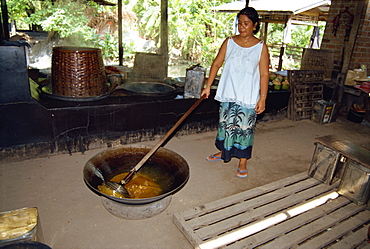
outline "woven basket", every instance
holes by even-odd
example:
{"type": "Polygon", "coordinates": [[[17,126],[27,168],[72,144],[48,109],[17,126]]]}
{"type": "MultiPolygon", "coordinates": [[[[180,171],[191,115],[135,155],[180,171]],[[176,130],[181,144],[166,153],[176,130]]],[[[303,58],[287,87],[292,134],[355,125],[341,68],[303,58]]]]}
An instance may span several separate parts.
{"type": "Polygon", "coordinates": [[[94,97],[106,94],[107,90],[107,85],[106,87],[107,80],[101,53],[101,50],[96,48],[80,47],[54,47],[52,57],[52,86],[53,94],[68,97],[94,97]]]}

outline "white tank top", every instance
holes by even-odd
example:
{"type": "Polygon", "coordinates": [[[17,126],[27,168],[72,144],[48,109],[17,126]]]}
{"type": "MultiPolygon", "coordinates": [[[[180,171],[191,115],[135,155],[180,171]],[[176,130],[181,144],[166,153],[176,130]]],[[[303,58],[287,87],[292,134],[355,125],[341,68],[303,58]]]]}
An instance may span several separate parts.
{"type": "Polygon", "coordinates": [[[234,102],[246,108],[255,108],[257,102],[259,98],[260,90],[260,80],[259,63],[263,46],[263,40],[251,47],[242,47],[235,43],[231,37],[230,37],[228,41],[225,59],[225,63],[217,90],[215,99],[221,102],[234,102]]]}

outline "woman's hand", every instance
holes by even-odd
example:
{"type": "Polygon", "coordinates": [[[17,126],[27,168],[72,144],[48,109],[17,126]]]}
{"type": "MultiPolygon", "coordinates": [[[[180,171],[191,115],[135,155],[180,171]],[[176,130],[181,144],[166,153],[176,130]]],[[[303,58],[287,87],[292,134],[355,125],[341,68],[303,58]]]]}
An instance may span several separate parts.
{"type": "Polygon", "coordinates": [[[201,93],[201,96],[205,95],[205,99],[207,99],[209,97],[210,93],[210,88],[207,87],[203,89],[201,93]]]}
{"type": "Polygon", "coordinates": [[[263,113],[265,110],[265,99],[259,99],[255,108],[256,113],[259,114],[263,113]]]}

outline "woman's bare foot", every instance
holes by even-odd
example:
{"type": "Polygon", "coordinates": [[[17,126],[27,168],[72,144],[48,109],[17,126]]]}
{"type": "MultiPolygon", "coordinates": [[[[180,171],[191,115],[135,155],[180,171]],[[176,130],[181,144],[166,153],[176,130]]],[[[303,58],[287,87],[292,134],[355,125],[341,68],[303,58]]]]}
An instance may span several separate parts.
{"type": "Polygon", "coordinates": [[[248,176],[247,163],[247,159],[245,158],[240,158],[239,163],[237,174],[236,176],[242,178],[246,178],[248,176]]]}
{"type": "Polygon", "coordinates": [[[216,161],[220,161],[222,160],[221,156],[222,154],[223,153],[219,152],[218,153],[211,155],[207,157],[206,156],[206,160],[212,162],[216,161]]]}

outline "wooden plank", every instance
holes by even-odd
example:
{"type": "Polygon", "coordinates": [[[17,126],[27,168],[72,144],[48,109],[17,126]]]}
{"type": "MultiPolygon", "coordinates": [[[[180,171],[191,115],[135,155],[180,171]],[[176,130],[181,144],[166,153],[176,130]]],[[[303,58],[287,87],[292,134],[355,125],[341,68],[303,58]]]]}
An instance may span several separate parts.
{"type": "Polygon", "coordinates": [[[227,247],[231,249],[236,249],[240,248],[245,245],[248,245],[248,248],[256,247],[265,243],[278,237],[283,236],[287,233],[297,228],[307,224],[328,214],[346,205],[351,202],[349,200],[343,197],[338,197],[338,198],[327,203],[321,206],[319,206],[289,220],[276,225],[268,229],[266,229],[252,236],[248,237],[227,247]]]}
{"type": "MultiPolygon", "coordinates": [[[[175,214],[175,216],[180,216],[184,218],[184,220],[188,220],[194,218],[199,217],[207,213],[215,211],[226,207],[233,204],[238,203],[242,200],[245,200],[249,198],[253,198],[260,195],[273,191],[284,186],[296,183],[310,178],[306,172],[302,172],[302,173],[280,180],[261,186],[252,189],[247,191],[243,192],[206,204],[184,211],[175,214]]],[[[316,182],[319,183],[319,181],[316,182]]]]}
{"type": "Polygon", "coordinates": [[[187,239],[192,245],[195,248],[199,248],[198,246],[202,244],[203,242],[190,226],[189,227],[185,219],[179,214],[175,214],[173,217],[173,221],[174,223],[187,239]]]}
{"type": "Polygon", "coordinates": [[[353,248],[357,248],[355,247],[362,248],[370,248],[370,245],[366,240],[367,235],[368,231],[368,226],[366,226],[346,237],[342,239],[338,242],[328,247],[327,249],[340,249],[347,248],[345,249],[353,248]],[[365,245],[364,247],[359,247],[357,246],[363,245],[364,243],[365,245]],[[364,238],[363,240],[361,239],[364,238]]]}
{"type": "MultiPolygon", "coordinates": [[[[295,206],[293,205],[303,204],[306,199],[317,195],[321,193],[325,193],[334,187],[332,186],[321,184],[321,185],[313,187],[305,191],[297,193],[291,192],[291,194],[285,198],[278,199],[272,200],[266,205],[262,207],[255,209],[251,209],[239,215],[227,216],[218,216],[219,221],[201,228],[197,232],[198,236],[204,240],[208,238],[214,237],[221,233],[225,233],[225,231],[232,231],[233,229],[240,228],[247,224],[262,221],[272,214],[282,212],[287,208],[295,206]]],[[[272,195],[280,191],[273,191],[272,195]]],[[[253,198],[250,202],[254,202],[253,198]]]]}
{"type": "Polygon", "coordinates": [[[347,140],[343,139],[340,138],[334,135],[327,135],[329,136],[325,136],[316,138],[316,141],[340,153],[349,158],[366,167],[370,169],[370,151],[347,140]]]}
{"type": "Polygon", "coordinates": [[[370,243],[366,242],[364,245],[364,243],[358,246],[356,249],[370,249],[370,243]]]}
{"type": "MultiPolygon", "coordinates": [[[[214,223],[220,219],[220,217],[231,217],[244,212],[255,209],[277,200],[285,198],[290,195],[296,192],[309,188],[316,186],[318,182],[311,178],[286,187],[282,187],[273,191],[256,197],[251,199],[242,200],[238,203],[232,204],[224,202],[225,208],[213,211],[203,215],[203,216],[193,220],[189,220],[189,224],[195,229],[199,227],[197,224],[208,225],[214,223]]],[[[274,208],[269,211],[274,212],[279,210],[274,208]]]]}
{"type": "MultiPolygon", "coordinates": [[[[357,214],[345,221],[329,229],[323,233],[316,237],[311,239],[306,243],[300,246],[300,249],[312,249],[316,248],[318,249],[322,248],[326,246],[349,233],[353,230],[358,228],[370,221],[370,211],[366,210],[357,214]]],[[[357,239],[360,244],[368,238],[359,236],[358,235],[357,239]]]]}
{"type": "MultiPolygon", "coordinates": [[[[310,207],[300,205],[299,207],[295,206],[278,213],[273,214],[270,216],[256,222],[246,225],[248,226],[241,227],[230,232],[225,233],[215,238],[205,241],[201,246],[201,248],[218,248],[235,242],[236,241],[243,239],[248,236],[253,235],[263,230],[274,226],[274,225],[284,221],[301,213],[307,211],[307,208],[315,208],[311,204],[310,207]]],[[[322,204],[328,200],[328,198],[335,198],[335,192],[331,192],[330,194],[325,196],[322,198],[315,199],[320,203],[315,203],[315,206],[322,204]]]]}
{"type": "Polygon", "coordinates": [[[287,248],[295,246],[304,241],[337,224],[343,220],[363,210],[364,206],[358,206],[355,204],[350,204],[323,217],[315,221],[297,229],[284,236],[278,238],[270,243],[267,244],[260,247],[262,249],[266,249],[287,248]]]}

